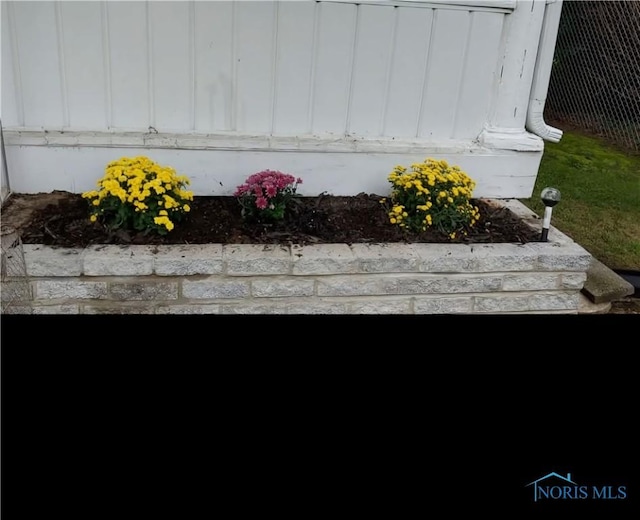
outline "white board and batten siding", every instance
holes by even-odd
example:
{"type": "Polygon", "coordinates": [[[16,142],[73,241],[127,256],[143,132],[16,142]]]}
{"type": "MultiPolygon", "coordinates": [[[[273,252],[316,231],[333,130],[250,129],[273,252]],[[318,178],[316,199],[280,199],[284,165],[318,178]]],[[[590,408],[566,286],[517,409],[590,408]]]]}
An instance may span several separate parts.
{"type": "Polygon", "coordinates": [[[476,196],[525,197],[531,194],[543,148],[541,140],[523,129],[529,91],[517,95],[501,86],[501,74],[509,70],[508,55],[522,73],[533,72],[542,17],[535,1],[527,7],[537,9],[529,24],[510,22],[519,7],[517,0],[415,1],[182,1],[116,2],[108,1],[2,2],[2,114],[12,191],[29,193],[58,189],[78,192],[93,188],[108,161],[124,155],[146,155],[189,176],[197,195],[228,195],[250,174],[263,169],[278,169],[304,178],[301,194],[388,192],[387,176],[395,164],[408,164],[430,157],[442,158],[465,169],[477,182],[476,196]],[[513,138],[513,144],[487,145],[480,137],[493,127],[513,138]],[[529,26],[530,38],[521,38],[527,51],[510,48],[510,32],[529,26]],[[513,122],[504,116],[513,106],[513,122]]]}

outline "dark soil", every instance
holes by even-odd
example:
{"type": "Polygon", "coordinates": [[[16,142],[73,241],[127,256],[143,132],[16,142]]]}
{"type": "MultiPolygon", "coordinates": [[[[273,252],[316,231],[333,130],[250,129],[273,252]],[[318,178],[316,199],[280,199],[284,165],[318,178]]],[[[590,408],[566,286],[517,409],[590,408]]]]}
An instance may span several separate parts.
{"type": "MultiPolygon", "coordinates": [[[[3,224],[12,224],[4,217],[31,206],[29,219],[19,225],[22,242],[28,244],[40,243],[53,246],[70,247],[85,247],[92,244],[142,244],[271,243],[286,244],[408,242],[449,243],[453,240],[433,230],[417,234],[410,234],[389,223],[386,209],[377,195],[363,193],[356,196],[321,195],[316,197],[295,197],[284,220],[272,225],[243,221],[239,202],[231,196],[195,196],[191,206],[191,211],[165,236],[120,230],[112,232],[99,223],[91,223],[88,218],[88,202],[79,195],[66,192],[55,192],[49,195],[12,195],[3,208],[3,224]],[[36,204],[36,197],[49,196],[47,203],[36,204]]],[[[467,236],[453,241],[471,243],[523,243],[539,241],[540,233],[525,224],[510,211],[486,200],[473,200],[480,210],[481,219],[467,236]]]]}

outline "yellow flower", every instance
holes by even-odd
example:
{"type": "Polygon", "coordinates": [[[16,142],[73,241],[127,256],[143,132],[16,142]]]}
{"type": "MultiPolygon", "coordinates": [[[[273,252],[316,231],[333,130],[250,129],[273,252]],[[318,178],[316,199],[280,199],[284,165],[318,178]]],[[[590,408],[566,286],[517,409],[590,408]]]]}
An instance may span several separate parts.
{"type": "Polygon", "coordinates": [[[90,221],[93,222],[95,222],[97,220],[97,216],[94,214],[93,213],[90,217],[90,221]]]}
{"type": "Polygon", "coordinates": [[[174,227],[173,221],[172,223],[167,216],[160,216],[154,218],[154,223],[158,225],[163,225],[165,226],[167,230],[171,231],[174,227]]]}
{"type": "Polygon", "coordinates": [[[185,212],[189,212],[190,210],[190,206],[188,204],[184,204],[186,205],[183,205],[183,209],[185,212]]]}
{"type": "Polygon", "coordinates": [[[95,206],[98,206],[100,204],[100,200],[96,199],[97,200],[93,200],[92,204],[95,206]]]}
{"type": "Polygon", "coordinates": [[[181,190],[177,190],[177,196],[185,200],[193,200],[193,193],[189,191],[181,190]]]}
{"type": "Polygon", "coordinates": [[[164,206],[168,209],[179,206],[178,205],[178,203],[170,196],[165,194],[163,195],[164,201],[164,206]]]}

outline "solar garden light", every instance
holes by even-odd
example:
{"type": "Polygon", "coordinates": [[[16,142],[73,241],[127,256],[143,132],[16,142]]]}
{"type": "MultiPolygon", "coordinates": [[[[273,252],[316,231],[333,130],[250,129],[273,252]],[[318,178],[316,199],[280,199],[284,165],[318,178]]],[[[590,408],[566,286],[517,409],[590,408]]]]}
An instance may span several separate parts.
{"type": "Polygon", "coordinates": [[[541,199],[545,206],[542,230],[541,235],[541,241],[545,242],[548,241],[548,235],[551,219],[552,209],[561,199],[560,191],[552,187],[545,187],[541,193],[541,199]]]}

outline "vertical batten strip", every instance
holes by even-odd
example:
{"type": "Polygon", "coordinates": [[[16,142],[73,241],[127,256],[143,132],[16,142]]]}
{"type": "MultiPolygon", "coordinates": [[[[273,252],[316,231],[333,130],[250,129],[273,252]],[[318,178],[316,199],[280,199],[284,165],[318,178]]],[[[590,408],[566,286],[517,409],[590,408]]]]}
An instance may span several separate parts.
{"type": "Polygon", "coordinates": [[[399,22],[399,11],[398,7],[394,7],[394,18],[390,42],[390,50],[387,65],[386,78],[386,82],[383,101],[382,104],[381,118],[378,135],[384,136],[389,102],[389,98],[391,86],[391,79],[397,45],[397,30],[399,22]]]}
{"type": "Polygon", "coordinates": [[[23,127],[25,126],[24,106],[24,100],[22,94],[22,89],[21,72],[18,43],[15,26],[15,15],[13,11],[13,2],[7,2],[5,3],[7,10],[7,21],[9,29],[9,33],[12,49],[12,64],[13,70],[15,95],[18,120],[19,125],[23,127]]]}
{"type": "Polygon", "coordinates": [[[345,120],[344,131],[345,135],[348,135],[350,131],[350,125],[352,102],[354,78],[355,69],[357,65],[357,58],[356,54],[360,23],[360,4],[356,4],[355,7],[356,8],[354,20],[354,27],[349,66],[349,70],[350,72],[347,85],[347,98],[345,120]]]}
{"type": "Polygon", "coordinates": [[[109,130],[112,128],[113,119],[112,96],[111,58],[110,47],[109,21],[108,6],[108,2],[103,2],[101,6],[101,16],[103,55],[103,62],[105,78],[105,119],[106,125],[109,130]]]}
{"type": "Polygon", "coordinates": [[[229,116],[229,128],[232,132],[237,130],[237,107],[238,97],[236,92],[238,84],[238,79],[237,60],[236,55],[237,51],[236,32],[236,2],[234,1],[230,4],[232,5],[231,16],[231,78],[232,78],[230,107],[229,116]]]}
{"type": "Polygon", "coordinates": [[[273,28],[272,47],[272,75],[270,101],[271,102],[270,113],[269,133],[273,136],[275,121],[275,114],[277,107],[277,89],[278,67],[278,43],[279,37],[278,33],[279,23],[279,1],[274,2],[273,20],[272,24],[273,28]]]}
{"type": "Polygon", "coordinates": [[[312,49],[312,61],[310,69],[310,75],[308,99],[308,112],[307,117],[308,133],[313,134],[314,110],[315,88],[315,80],[317,63],[319,30],[320,20],[320,13],[319,13],[322,4],[320,2],[316,2],[314,8],[314,15],[312,49]]]}
{"type": "Polygon", "coordinates": [[[189,54],[190,86],[189,90],[190,98],[190,129],[195,132],[196,128],[196,81],[197,75],[196,62],[196,39],[195,16],[195,0],[190,0],[188,7],[188,21],[189,27],[188,31],[189,39],[189,54]]]}
{"type": "Polygon", "coordinates": [[[153,74],[154,70],[153,65],[153,46],[152,23],[151,2],[147,0],[145,8],[147,39],[147,64],[148,86],[148,108],[149,128],[154,127],[155,129],[155,105],[154,86],[155,84],[153,74]]]}
{"type": "Polygon", "coordinates": [[[424,100],[426,99],[426,87],[429,74],[434,35],[438,12],[437,9],[432,9],[432,17],[430,30],[428,47],[424,67],[424,71],[422,81],[421,93],[418,110],[418,115],[416,125],[415,137],[419,137],[423,116],[422,117],[424,100]]]}
{"type": "Polygon", "coordinates": [[[465,77],[465,73],[468,67],[468,62],[469,50],[474,21],[474,12],[470,10],[467,14],[469,20],[468,27],[465,38],[466,38],[464,49],[463,59],[461,61],[461,65],[458,76],[456,100],[455,106],[454,117],[450,138],[454,139],[457,134],[457,129],[460,111],[460,106],[463,89],[463,82],[465,77]]]}
{"type": "Polygon", "coordinates": [[[64,31],[61,8],[60,2],[55,2],[54,7],[56,26],[56,34],[58,57],[60,79],[62,111],[63,121],[63,127],[68,128],[70,124],[68,98],[64,46],[64,31]]]}

